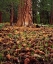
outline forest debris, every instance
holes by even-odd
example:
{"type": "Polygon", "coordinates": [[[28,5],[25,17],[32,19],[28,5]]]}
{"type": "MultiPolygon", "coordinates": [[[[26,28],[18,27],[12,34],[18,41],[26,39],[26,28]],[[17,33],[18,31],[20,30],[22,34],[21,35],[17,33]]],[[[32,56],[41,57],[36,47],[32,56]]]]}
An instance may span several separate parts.
{"type": "Polygon", "coordinates": [[[39,53],[40,51],[41,50],[37,49],[36,48],[35,53],[39,53]]]}
{"type": "Polygon", "coordinates": [[[26,51],[29,51],[31,49],[28,47],[26,47],[26,51]]]}
{"type": "Polygon", "coordinates": [[[2,37],[0,37],[0,43],[2,41],[2,37]]]}
{"type": "Polygon", "coordinates": [[[51,49],[50,53],[53,53],[53,49],[51,49]]]}
{"type": "Polygon", "coordinates": [[[48,49],[50,52],[52,48],[50,47],[48,47],[48,49]]]}
{"type": "Polygon", "coordinates": [[[35,53],[44,55],[45,53],[44,52],[39,50],[40,49],[36,49],[35,52],[35,53]]]}
{"type": "Polygon", "coordinates": [[[15,42],[18,44],[20,44],[20,41],[15,42]]]}
{"type": "Polygon", "coordinates": [[[9,54],[7,54],[6,57],[9,61],[11,59],[11,55],[9,54]]]}
{"type": "Polygon", "coordinates": [[[38,58],[42,58],[43,56],[44,60],[46,56],[48,61],[48,57],[50,56],[50,60],[52,56],[53,58],[53,30],[52,28],[50,32],[50,29],[47,28],[47,26],[44,30],[42,26],[42,29],[41,26],[39,30],[39,28],[33,28],[29,27],[31,28],[25,27],[13,27],[15,26],[11,27],[8,26],[7,28],[9,29],[5,29],[5,31],[3,27],[2,30],[0,32],[0,49],[2,54],[4,54],[4,57],[9,60],[10,63],[11,59],[13,60],[15,60],[13,61],[12,62],[16,63],[14,61],[15,61],[18,63],[18,59],[21,63],[22,59],[20,58],[24,58],[25,59],[24,62],[27,62],[25,61],[27,57],[28,60],[27,61],[29,60],[30,63],[32,59],[31,60],[32,55],[34,60],[34,58],[38,61],[37,57],[38,58]],[[9,30],[9,34],[8,32],[9,30]],[[18,58],[19,56],[19,60],[18,58]]]}
{"type": "Polygon", "coordinates": [[[27,58],[24,60],[24,64],[29,64],[30,60],[31,59],[27,58]]]}
{"type": "Polygon", "coordinates": [[[51,37],[50,40],[53,41],[53,37],[51,37]]]}
{"type": "Polygon", "coordinates": [[[26,43],[25,43],[21,45],[24,47],[26,47],[26,43]]]}
{"type": "Polygon", "coordinates": [[[4,34],[0,33],[0,37],[4,36],[2,35],[4,34]]]}
{"type": "Polygon", "coordinates": [[[53,57],[53,53],[52,53],[48,55],[51,57],[53,57]]]}
{"type": "Polygon", "coordinates": [[[40,58],[42,57],[38,54],[34,54],[34,57],[40,58]]]}
{"type": "Polygon", "coordinates": [[[8,28],[5,28],[3,29],[4,31],[9,30],[8,28]]]}

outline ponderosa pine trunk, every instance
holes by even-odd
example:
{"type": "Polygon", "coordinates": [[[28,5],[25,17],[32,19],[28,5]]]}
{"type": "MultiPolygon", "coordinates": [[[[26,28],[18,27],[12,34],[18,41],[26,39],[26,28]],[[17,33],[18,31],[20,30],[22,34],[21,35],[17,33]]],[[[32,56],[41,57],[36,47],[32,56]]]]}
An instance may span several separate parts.
{"type": "Polygon", "coordinates": [[[13,3],[11,3],[10,15],[10,23],[11,27],[13,24],[13,20],[14,14],[13,3]]]}
{"type": "Polygon", "coordinates": [[[20,2],[18,12],[17,25],[20,26],[29,26],[33,24],[32,19],[32,1],[30,0],[20,0],[20,2]]]}

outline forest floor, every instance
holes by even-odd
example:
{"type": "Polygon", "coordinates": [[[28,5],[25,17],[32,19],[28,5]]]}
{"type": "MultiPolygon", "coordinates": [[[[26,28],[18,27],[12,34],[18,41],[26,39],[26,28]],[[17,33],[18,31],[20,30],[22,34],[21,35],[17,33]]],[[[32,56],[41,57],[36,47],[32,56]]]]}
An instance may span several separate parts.
{"type": "Polygon", "coordinates": [[[53,64],[53,27],[46,26],[36,27],[24,27],[10,26],[7,24],[0,24],[0,64],[53,64]]]}

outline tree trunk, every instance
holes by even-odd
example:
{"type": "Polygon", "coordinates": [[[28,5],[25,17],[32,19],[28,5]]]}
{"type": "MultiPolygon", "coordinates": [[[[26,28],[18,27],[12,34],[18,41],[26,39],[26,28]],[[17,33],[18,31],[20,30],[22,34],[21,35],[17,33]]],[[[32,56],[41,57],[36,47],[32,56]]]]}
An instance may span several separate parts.
{"type": "Polygon", "coordinates": [[[2,21],[2,12],[0,10],[0,24],[2,21]]]}
{"type": "Polygon", "coordinates": [[[18,26],[22,26],[23,22],[23,21],[22,18],[23,20],[22,14],[24,13],[21,13],[25,11],[22,10],[23,5],[22,7],[22,0],[20,0],[19,5],[18,12],[17,23],[18,26]]]}
{"type": "Polygon", "coordinates": [[[50,22],[49,22],[52,26],[53,22],[53,11],[51,11],[50,16],[50,22]]]}
{"type": "Polygon", "coordinates": [[[32,1],[30,0],[20,0],[19,8],[18,13],[17,25],[20,26],[29,26],[33,24],[32,19],[32,1]],[[23,2],[24,2],[24,3],[23,4],[23,2]]]}
{"type": "Polygon", "coordinates": [[[38,5],[37,0],[32,0],[33,4],[32,2],[33,8],[33,23],[37,23],[37,12],[38,10],[37,3],[38,5]]]}
{"type": "Polygon", "coordinates": [[[53,24],[53,0],[51,2],[51,6],[50,17],[50,22],[48,23],[53,24]]]}
{"type": "Polygon", "coordinates": [[[49,12],[47,11],[42,10],[40,13],[40,23],[47,24],[49,23],[49,12]]]}
{"type": "Polygon", "coordinates": [[[11,3],[10,15],[10,23],[11,27],[13,24],[13,20],[14,12],[13,7],[13,3],[11,3]]]}

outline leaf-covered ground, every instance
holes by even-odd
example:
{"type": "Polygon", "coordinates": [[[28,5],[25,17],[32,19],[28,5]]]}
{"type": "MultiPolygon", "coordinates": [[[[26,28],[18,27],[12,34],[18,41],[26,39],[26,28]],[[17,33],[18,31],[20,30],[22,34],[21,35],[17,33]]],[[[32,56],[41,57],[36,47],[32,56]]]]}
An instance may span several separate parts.
{"type": "Polygon", "coordinates": [[[4,25],[5,24],[0,24],[0,64],[53,64],[53,27],[48,27],[48,26],[46,27],[42,26],[44,27],[35,28],[37,27],[31,28],[33,27],[24,27],[10,26],[8,24],[4,25]]]}

